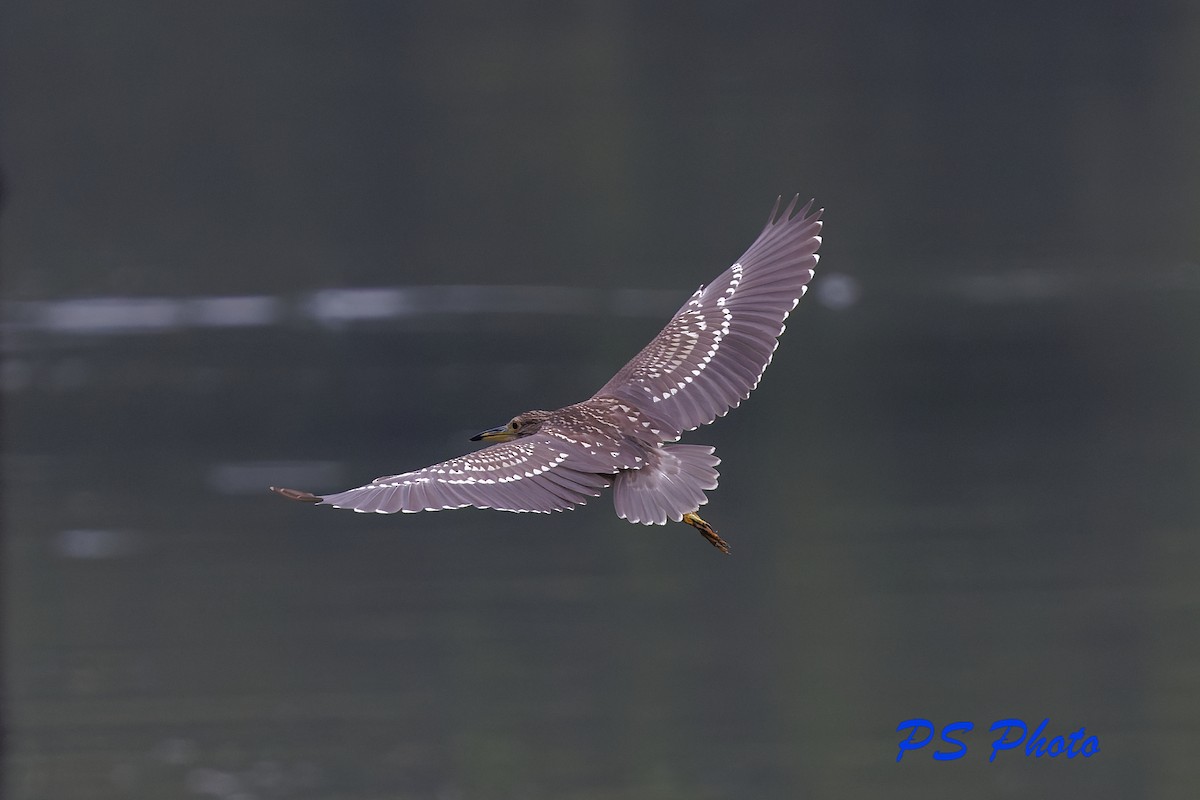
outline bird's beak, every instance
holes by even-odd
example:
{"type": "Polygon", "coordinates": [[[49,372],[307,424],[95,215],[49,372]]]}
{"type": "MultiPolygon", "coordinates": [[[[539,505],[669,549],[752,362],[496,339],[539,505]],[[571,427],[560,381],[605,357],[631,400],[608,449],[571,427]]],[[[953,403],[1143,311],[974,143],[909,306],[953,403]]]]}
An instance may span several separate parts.
{"type": "Polygon", "coordinates": [[[472,437],[470,441],[504,442],[512,440],[515,436],[511,433],[506,425],[488,429],[472,437]]]}

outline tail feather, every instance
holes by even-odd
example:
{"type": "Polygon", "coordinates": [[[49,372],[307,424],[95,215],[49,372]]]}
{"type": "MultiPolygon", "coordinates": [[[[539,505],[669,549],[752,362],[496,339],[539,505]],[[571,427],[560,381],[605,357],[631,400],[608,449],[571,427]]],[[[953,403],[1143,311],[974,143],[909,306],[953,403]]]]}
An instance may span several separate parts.
{"type": "Polygon", "coordinates": [[[664,524],[669,520],[679,522],[687,514],[707,503],[705,491],[717,488],[719,475],[715,468],[720,462],[712,447],[699,445],[667,445],[651,451],[643,468],[619,472],[614,483],[614,502],[618,516],[632,523],[647,524],[664,524]]]}

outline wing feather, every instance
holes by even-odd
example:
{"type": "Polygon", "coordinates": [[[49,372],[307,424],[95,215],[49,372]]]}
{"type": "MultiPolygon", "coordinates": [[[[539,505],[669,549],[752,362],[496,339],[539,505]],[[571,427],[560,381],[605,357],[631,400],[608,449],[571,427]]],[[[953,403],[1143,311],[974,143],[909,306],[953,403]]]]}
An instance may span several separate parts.
{"type": "Polygon", "coordinates": [[[582,504],[612,483],[608,476],[587,471],[590,464],[586,453],[573,453],[569,443],[539,434],[484,448],[464,456],[407,473],[381,477],[364,486],[319,498],[321,503],[362,512],[388,513],[429,511],[470,506],[520,512],[546,513],[569,509],[582,504]]]}
{"type": "Polygon", "coordinates": [[[672,430],[662,430],[663,440],[675,439],[683,432],[711,422],[748,397],[769,364],[786,319],[805,292],[818,260],[817,250],[821,242],[821,209],[811,213],[812,200],[793,216],[799,198],[798,194],[777,217],[781,199],[777,201],[764,230],[743,256],[709,285],[701,287],[647,346],[618,372],[594,397],[612,397],[636,405],[672,430]]]}

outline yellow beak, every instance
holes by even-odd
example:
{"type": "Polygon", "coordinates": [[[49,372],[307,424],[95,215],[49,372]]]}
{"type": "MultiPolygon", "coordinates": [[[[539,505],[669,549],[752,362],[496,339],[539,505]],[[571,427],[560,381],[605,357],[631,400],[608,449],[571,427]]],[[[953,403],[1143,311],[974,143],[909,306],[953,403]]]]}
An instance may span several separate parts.
{"type": "Polygon", "coordinates": [[[508,427],[505,425],[489,429],[471,437],[471,441],[504,442],[509,441],[515,438],[515,434],[510,431],[508,427]]]}

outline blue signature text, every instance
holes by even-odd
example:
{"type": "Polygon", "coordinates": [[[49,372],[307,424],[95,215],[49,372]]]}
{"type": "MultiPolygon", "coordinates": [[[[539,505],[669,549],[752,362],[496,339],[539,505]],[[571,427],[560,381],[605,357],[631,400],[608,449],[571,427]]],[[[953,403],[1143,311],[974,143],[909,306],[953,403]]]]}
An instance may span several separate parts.
{"type": "MultiPolygon", "coordinates": [[[[1045,718],[1030,734],[1024,721],[1013,718],[998,720],[990,726],[989,731],[998,734],[991,743],[991,754],[988,761],[993,763],[1000,752],[1019,748],[1023,743],[1026,757],[1040,758],[1044,755],[1054,759],[1060,755],[1072,760],[1078,756],[1089,758],[1099,752],[1099,740],[1095,735],[1088,736],[1084,727],[1065,737],[1059,734],[1049,738],[1044,733],[1051,720],[1045,718]]],[[[949,723],[941,729],[940,741],[949,748],[933,750],[932,755],[933,760],[948,761],[962,758],[968,753],[968,746],[962,737],[974,729],[974,723],[966,721],[949,723]]],[[[923,749],[933,741],[937,728],[932,721],[920,717],[901,722],[896,732],[911,731],[900,743],[896,761],[900,762],[906,752],[923,749]]]]}

